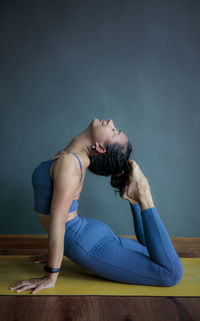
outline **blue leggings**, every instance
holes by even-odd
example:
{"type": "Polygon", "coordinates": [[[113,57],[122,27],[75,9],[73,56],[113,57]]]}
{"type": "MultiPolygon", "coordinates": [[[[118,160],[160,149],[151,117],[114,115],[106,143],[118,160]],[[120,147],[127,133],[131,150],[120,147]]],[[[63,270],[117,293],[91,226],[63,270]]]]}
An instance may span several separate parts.
{"type": "Polygon", "coordinates": [[[133,217],[135,232],[138,241],[131,239],[117,236],[111,228],[106,224],[99,220],[91,218],[84,218],[78,213],[76,217],[69,221],[65,225],[64,255],[77,264],[93,272],[102,278],[122,283],[158,286],[174,286],[179,282],[183,274],[183,270],[181,262],[174,248],[167,231],[159,215],[155,206],[151,208],[141,211],[139,204],[133,204],[129,203],[133,217]]]}

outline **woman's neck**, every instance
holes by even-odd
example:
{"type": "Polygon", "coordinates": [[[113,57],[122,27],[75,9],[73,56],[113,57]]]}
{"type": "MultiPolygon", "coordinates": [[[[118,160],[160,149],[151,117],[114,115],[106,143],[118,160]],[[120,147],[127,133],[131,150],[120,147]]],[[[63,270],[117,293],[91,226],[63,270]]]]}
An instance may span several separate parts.
{"type": "Polygon", "coordinates": [[[91,143],[89,138],[86,133],[82,133],[74,137],[68,145],[57,153],[56,156],[67,153],[73,153],[77,154],[81,156],[85,159],[88,164],[90,163],[90,157],[92,152],[91,147],[91,143]]]}

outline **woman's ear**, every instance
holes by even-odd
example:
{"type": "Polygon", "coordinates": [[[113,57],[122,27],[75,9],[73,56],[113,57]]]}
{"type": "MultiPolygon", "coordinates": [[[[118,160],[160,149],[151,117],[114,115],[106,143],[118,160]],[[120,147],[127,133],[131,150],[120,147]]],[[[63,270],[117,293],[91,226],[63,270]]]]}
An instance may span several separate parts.
{"type": "Polygon", "coordinates": [[[104,154],[106,152],[106,148],[104,147],[103,143],[98,144],[97,142],[96,149],[100,154],[104,154]]]}

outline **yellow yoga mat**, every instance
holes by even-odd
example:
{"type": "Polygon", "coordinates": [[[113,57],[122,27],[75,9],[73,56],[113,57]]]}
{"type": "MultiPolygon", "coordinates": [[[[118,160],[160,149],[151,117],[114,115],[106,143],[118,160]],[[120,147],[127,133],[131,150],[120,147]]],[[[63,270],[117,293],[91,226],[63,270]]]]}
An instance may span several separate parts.
{"type": "Polygon", "coordinates": [[[26,290],[19,293],[8,288],[12,285],[10,284],[16,283],[22,280],[26,280],[30,278],[35,278],[42,277],[44,274],[43,268],[45,264],[35,263],[28,261],[28,256],[22,256],[14,255],[10,256],[6,255],[0,255],[0,295],[95,295],[128,296],[188,296],[200,296],[200,258],[181,258],[183,269],[183,276],[181,280],[177,285],[170,287],[163,287],[136,285],[120,283],[104,279],[96,275],[92,272],[74,263],[66,257],[63,257],[62,268],[54,288],[42,289],[35,294],[31,293],[33,289],[26,290]]]}

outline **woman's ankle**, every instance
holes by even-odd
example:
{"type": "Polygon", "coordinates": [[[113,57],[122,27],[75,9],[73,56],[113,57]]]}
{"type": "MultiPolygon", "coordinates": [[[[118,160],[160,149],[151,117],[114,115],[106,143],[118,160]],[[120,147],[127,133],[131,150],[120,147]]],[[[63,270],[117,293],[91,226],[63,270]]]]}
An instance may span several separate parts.
{"type": "Polygon", "coordinates": [[[130,204],[131,203],[132,205],[136,204],[139,204],[139,202],[135,200],[133,200],[129,198],[128,200],[130,204]]]}
{"type": "Polygon", "coordinates": [[[154,207],[155,205],[151,196],[149,194],[149,196],[141,198],[140,198],[138,202],[140,206],[141,210],[142,211],[143,211],[150,208],[154,207]]]}

